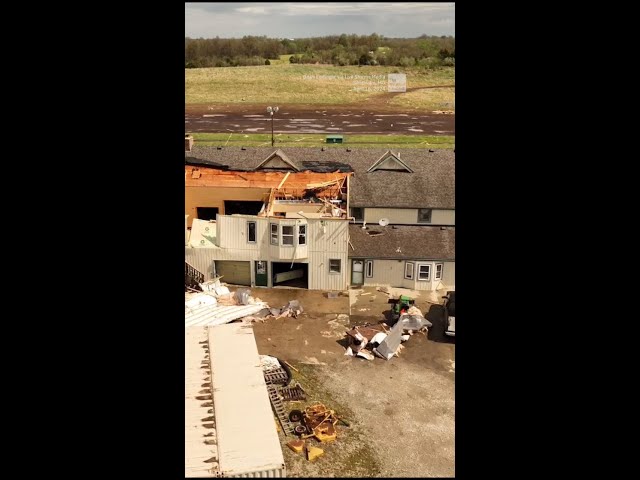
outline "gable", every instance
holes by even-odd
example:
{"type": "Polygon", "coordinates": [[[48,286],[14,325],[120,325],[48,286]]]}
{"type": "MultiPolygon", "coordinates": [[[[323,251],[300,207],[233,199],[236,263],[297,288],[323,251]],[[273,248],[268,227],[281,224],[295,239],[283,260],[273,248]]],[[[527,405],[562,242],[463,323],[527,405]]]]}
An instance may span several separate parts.
{"type": "Polygon", "coordinates": [[[278,149],[270,155],[255,168],[255,170],[269,170],[288,171],[295,172],[299,171],[295,164],[289,160],[282,150],[278,149]]]}
{"type": "Polygon", "coordinates": [[[371,166],[367,172],[369,173],[373,172],[377,170],[390,171],[401,171],[406,172],[413,173],[413,170],[406,165],[399,157],[388,151],[377,161],[371,166]]]}
{"type": "Polygon", "coordinates": [[[257,168],[261,170],[264,169],[276,169],[281,170],[296,171],[290,164],[286,163],[280,156],[275,156],[263,163],[257,168]]]}

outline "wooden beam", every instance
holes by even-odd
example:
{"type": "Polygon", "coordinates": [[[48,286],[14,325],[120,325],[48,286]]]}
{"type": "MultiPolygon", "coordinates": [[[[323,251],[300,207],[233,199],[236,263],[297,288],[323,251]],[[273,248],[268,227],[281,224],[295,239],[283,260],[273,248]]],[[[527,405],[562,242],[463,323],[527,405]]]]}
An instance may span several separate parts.
{"type": "Polygon", "coordinates": [[[285,183],[291,172],[287,172],[287,173],[278,186],[277,189],[280,189],[284,183],[285,183]]]}

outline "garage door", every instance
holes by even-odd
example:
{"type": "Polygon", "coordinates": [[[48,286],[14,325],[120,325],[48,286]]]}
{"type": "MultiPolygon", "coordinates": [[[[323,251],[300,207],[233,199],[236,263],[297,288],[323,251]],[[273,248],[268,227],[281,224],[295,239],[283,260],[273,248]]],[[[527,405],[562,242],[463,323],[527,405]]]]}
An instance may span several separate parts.
{"type": "Polygon", "coordinates": [[[223,276],[221,282],[239,285],[244,285],[251,286],[251,281],[250,262],[230,261],[216,261],[215,264],[217,274],[223,276]]]}

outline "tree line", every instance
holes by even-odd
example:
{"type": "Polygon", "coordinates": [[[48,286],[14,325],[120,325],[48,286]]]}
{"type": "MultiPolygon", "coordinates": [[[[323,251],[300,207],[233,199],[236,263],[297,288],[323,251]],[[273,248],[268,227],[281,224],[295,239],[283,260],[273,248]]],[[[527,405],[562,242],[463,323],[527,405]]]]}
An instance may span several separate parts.
{"type": "Polygon", "coordinates": [[[417,38],[388,38],[374,33],[370,35],[340,35],[295,39],[277,39],[264,36],[246,36],[240,39],[224,38],[197,39],[185,38],[185,68],[269,65],[271,60],[279,59],[281,55],[289,55],[289,63],[348,65],[364,65],[417,66],[432,68],[455,65],[455,38],[451,36],[433,36],[423,35],[417,38]]]}

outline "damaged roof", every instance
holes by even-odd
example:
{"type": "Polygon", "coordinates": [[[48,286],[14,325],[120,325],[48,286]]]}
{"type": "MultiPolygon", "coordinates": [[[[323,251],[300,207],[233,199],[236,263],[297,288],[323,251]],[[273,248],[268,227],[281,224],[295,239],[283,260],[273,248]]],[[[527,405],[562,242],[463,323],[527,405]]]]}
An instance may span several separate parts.
{"type": "Polygon", "coordinates": [[[413,226],[382,226],[369,227],[365,230],[359,225],[349,224],[349,231],[350,241],[353,246],[348,249],[349,257],[370,258],[441,260],[455,260],[455,227],[413,226]]]}
{"type": "Polygon", "coordinates": [[[189,165],[198,165],[238,171],[254,171],[268,159],[274,158],[274,153],[280,151],[285,155],[284,162],[300,172],[355,172],[350,182],[350,206],[357,207],[420,208],[455,209],[455,153],[449,149],[402,149],[398,151],[372,148],[329,148],[293,147],[289,148],[255,147],[242,150],[238,147],[224,147],[220,149],[214,146],[204,146],[194,145],[190,152],[185,152],[185,163],[189,165]],[[367,172],[375,165],[384,165],[386,157],[392,155],[413,172],[378,168],[373,171],[367,172]]]}

